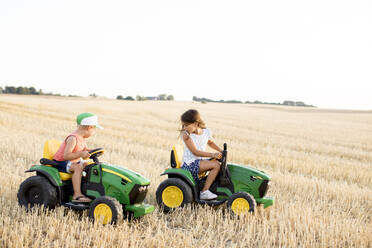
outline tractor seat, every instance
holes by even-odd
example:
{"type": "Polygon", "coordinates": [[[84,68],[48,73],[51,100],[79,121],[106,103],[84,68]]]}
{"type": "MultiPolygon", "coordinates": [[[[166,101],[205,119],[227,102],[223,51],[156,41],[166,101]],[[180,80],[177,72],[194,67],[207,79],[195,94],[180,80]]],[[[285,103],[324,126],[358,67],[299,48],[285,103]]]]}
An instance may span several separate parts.
{"type": "Polygon", "coordinates": [[[175,146],[173,146],[171,152],[170,159],[170,163],[172,168],[181,168],[181,165],[178,158],[177,152],[175,146]]]}
{"type": "MultiPolygon", "coordinates": [[[[72,176],[73,175],[69,173],[59,172],[60,177],[62,181],[66,181],[71,180],[72,176]]],[[[50,165],[45,165],[51,167],[53,166],[50,165]]]]}
{"type": "Polygon", "coordinates": [[[62,181],[67,181],[72,179],[72,174],[69,173],[59,172],[60,177],[62,181]]]}
{"type": "MultiPolygon", "coordinates": [[[[171,152],[170,159],[170,163],[172,168],[181,168],[181,163],[179,161],[177,153],[175,146],[173,146],[171,152]]],[[[198,174],[199,179],[201,179],[205,177],[206,176],[206,172],[203,172],[198,174]]]]}
{"type": "MultiPolygon", "coordinates": [[[[53,167],[52,165],[54,161],[52,160],[54,155],[57,151],[59,148],[61,144],[61,142],[57,140],[47,140],[44,145],[43,156],[43,157],[40,162],[44,165],[46,166],[53,167]]],[[[71,180],[72,176],[73,175],[69,173],[59,172],[60,177],[62,181],[64,181],[71,180]]]]}

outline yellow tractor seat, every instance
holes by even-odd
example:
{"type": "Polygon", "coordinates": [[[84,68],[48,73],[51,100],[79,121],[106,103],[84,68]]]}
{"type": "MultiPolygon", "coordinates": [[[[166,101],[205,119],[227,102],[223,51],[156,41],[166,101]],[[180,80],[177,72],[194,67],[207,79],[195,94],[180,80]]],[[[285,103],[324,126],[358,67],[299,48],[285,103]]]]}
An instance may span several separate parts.
{"type": "MultiPolygon", "coordinates": [[[[57,152],[61,144],[61,142],[57,140],[47,140],[44,144],[43,154],[43,158],[50,159],[48,160],[53,160],[53,157],[56,152],[57,152]]],[[[60,177],[62,181],[66,181],[71,179],[72,177],[73,176],[69,173],[59,172],[60,177]]],[[[48,165],[48,164],[45,166],[53,167],[52,165],[48,165]]]]}
{"type": "MultiPolygon", "coordinates": [[[[175,146],[173,146],[171,152],[170,161],[172,169],[173,168],[181,168],[181,164],[179,160],[175,146]]],[[[205,178],[206,172],[202,172],[198,174],[199,179],[203,178],[204,176],[205,178]]]]}
{"type": "Polygon", "coordinates": [[[69,173],[59,172],[60,177],[62,181],[66,181],[71,180],[72,176],[73,175],[69,173]]]}

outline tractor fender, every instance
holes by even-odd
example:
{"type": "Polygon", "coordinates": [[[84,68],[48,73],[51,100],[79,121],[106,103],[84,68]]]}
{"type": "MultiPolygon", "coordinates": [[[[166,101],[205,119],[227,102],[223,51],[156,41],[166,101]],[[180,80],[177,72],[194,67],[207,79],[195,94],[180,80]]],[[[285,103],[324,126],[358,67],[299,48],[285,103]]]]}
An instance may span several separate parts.
{"type": "Polygon", "coordinates": [[[48,179],[50,182],[51,184],[52,182],[53,186],[58,187],[58,186],[54,179],[46,172],[42,170],[28,170],[24,172],[27,172],[25,173],[30,172],[34,172],[34,171],[38,174],[36,175],[40,175],[48,179]]]}
{"type": "Polygon", "coordinates": [[[198,193],[197,192],[196,186],[194,182],[195,181],[190,180],[187,176],[181,173],[169,171],[167,173],[167,171],[163,173],[159,176],[168,175],[168,178],[178,178],[184,181],[191,187],[193,194],[194,197],[196,197],[198,193]]]}
{"type": "Polygon", "coordinates": [[[60,202],[62,194],[61,190],[61,186],[57,184],[56,180],[46,171],[42,169],[36,168],[32,168],[30,169],[25,171],[26,173],[31,172],[36,172],[37,175],[45,177],[52,185],[56,187],[58,195],[58,198],[59,202],[60,202]]]}

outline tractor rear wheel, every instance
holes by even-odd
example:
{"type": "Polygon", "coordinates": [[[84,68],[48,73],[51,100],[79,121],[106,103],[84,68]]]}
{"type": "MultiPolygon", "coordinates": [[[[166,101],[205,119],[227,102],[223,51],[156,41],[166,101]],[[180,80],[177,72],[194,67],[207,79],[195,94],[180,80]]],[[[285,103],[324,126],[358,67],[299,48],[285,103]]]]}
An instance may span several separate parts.
{"type": "Polygon", "coordinates": [[[123,219],[123,211],[122,206],[119,202],[119,201],[112,197],[106,196],[102,196],[97,198],[91,203],[91,204],[89,208],[89,216],[91,220],[99,222],[103,224],[115,224],[119,221],[117,220],[123,219]]]}
{"type": "Polygon", "coordinates": [[[175,209],[184,207],[186,204],[191,203],[193,199],[192,194],[191,188],[187,183],[182,180],[178,178],[168,178],[159,185],[156,192],[156,199],[158,204],[162,210],[166,213],[175,209]]]}
{"type": "Polygon", "coordinates": [[[232,194],[229,198],[227,205],[233,214],[238,216],[243,215],[254,212],[256,207],[256,202],[253,196],[248,193],[244,192],[240,192],[232,194]]]}
{"type": "Polygon", "coordinates": [[[19,204],[27,209],[30,209],[36,205],[42,205],[47,208],[51,209],[55,207],[57,203],[57,191],[55,187],[49,182],[49,180],[42,176],[33,176],[26,179],[20,186],[17,196],[19,204]]]}

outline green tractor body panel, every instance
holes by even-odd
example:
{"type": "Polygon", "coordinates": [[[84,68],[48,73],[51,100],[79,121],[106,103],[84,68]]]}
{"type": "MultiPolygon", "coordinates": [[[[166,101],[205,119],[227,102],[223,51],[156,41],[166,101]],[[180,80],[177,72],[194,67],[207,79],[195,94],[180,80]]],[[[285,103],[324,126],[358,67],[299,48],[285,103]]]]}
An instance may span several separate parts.
{"type": "Polygon", "coordinates": [[[196,184],[192,175],[189,171],[179,168],[168,168],[160,175],[168,175],[168,177],[178,177],[184,180],[186,180],[191,187],[194,187],[196,184]]]}
{"type": "Polygon", "coordinates": [[[152,213],[155,209],[156,208],[152,205],[146,204],[135,204],[131,205],[125,205],[125,210],[128,211],[135,213],[133,217],[138,217],[142,216],[146,214],[152,213]]]}
{"type": "Polygon", "coordinates": [[[231,175],[232,174],[234,173],[234,177],[239,177],[239,173],[241,178],[242,176],[242,180],[246,180],[246,176],[248,175],[251,176],[251,175],[265,180],[269,180],[272,178],[269,176],[264,172],[251,167],[244,165],[242,165],[231,163],[227,165],[231,175]]]}
{"type": "Polygon", "coordinates": [[[117,166],[104,163],[101,163],[103,171],[105,169],[106,169],[120,174],[124,180],[130,181],[131,183],[141,185],[149,185],[150,183],[150,181],[141,175],[129,169],[117,166]]]}
{"type": "Polygon", "coordinates": [[[266,208],[273,205],[274,203],[274,198],[272,197],[265,197],[261,198],[257,198],[255,199],[258,205],[259,204],[263,204],[264,208],[266,208]]]}
{"type": "Polygon", "coordinates": [[[217,187],[217,190],[215,191],[222,193],[224,193],[228,196],[220,196],[218,197],[219,201],[221,199],[226,199],[231,196],[234,192],[231,192],[229,188],[223,187],[217,187]]]}
{"type": "Polygon", "coordinates": [[[235,164],[227,164],[228,169],[230,173],[232,183],[233,183],[235,192],[247,192],[252,195],[256,199],[261,198],[266,192],[260,192],[260,186],[264,183],[268,183],[271,178],[266,174],[264,172],[248,166],[239,165],[235,164]]]}
{"type": "Polygon", "coordinates": [[[136,198],[141,196],[139,196],[138,192],[141,188],[144,191],[139,194],[146,194],[150,181],[141,175],[128,169],[121,167],[104,163],[100,163],[93,166],[90,171],[89,180],[92,184],[97,184],[97,186],[102,185],[105,192],[100,192],[99,187],[96,191],[92,186],[87,192],[88,196],[98,197],[104,195],[113,197],[118,200],[120,204],[129,205],[134,204],[141,205],[136,203],[139,199],[136,198]]]}
{"type": "MultiPolygon", "coordinates": [[[[104,163],[101,163],[100,166],[102,166],[102,183],[105,189],[105,195],[114,197],[122,204],[124,204],[126,212],[127,211],[133,212],[133,217],[139,217],[153,212],[155,208],[151,205],[143,203],[143,199],[144,199],[147,192],[150,181],[141,175],[133,171],[126,168],[121,167],[104,163]]],[[[93,173],[94,169],[90,171],[93,173]]]]}
{"type": "Polygon", "coordinates": [[[63,185],[62,181],[60,177],[59,172],[56,168],[42,165],[35,165],[28,170],[25,172],[37,172],[37,174],[41,174],[47,178],[53,185],[59,187],[63,185]]]}

